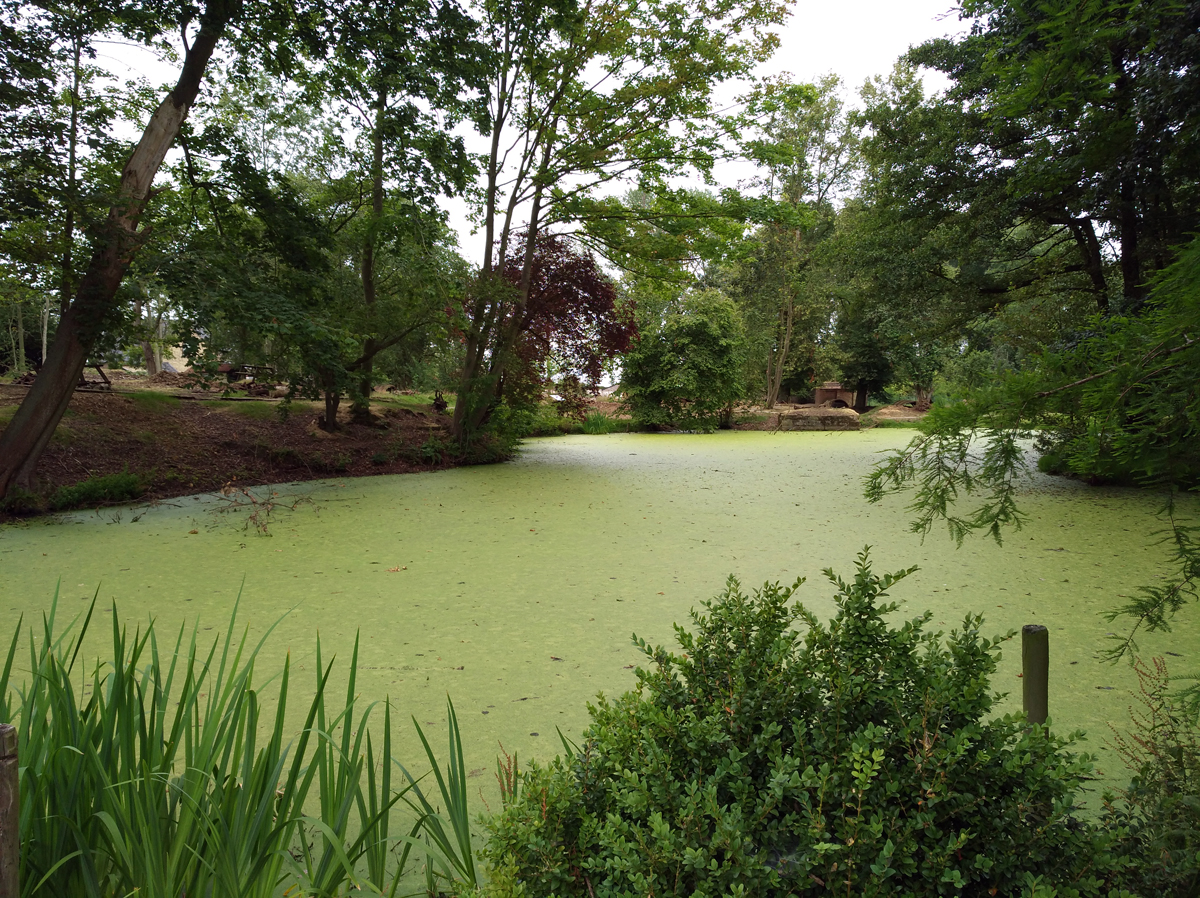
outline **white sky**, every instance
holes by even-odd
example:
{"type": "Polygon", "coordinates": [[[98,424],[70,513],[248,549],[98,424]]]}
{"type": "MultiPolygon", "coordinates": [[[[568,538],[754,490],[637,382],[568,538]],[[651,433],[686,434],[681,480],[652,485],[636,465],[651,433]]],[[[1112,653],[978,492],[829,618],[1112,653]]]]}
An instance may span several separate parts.
{"type": "Polygon", "coordinates": [[[762,75],[790,71],[798,80],[809,81],[829,72],[837,73],[855,93],[865,80],[874,75],[887,75],[896,59],[910,47],[935,37],[960,33],[963,29],[951,0],[839,0],[830,3],[816,0],[797,0],[790,18],[781,33],[781,48],[761,70],[762,75]]]}

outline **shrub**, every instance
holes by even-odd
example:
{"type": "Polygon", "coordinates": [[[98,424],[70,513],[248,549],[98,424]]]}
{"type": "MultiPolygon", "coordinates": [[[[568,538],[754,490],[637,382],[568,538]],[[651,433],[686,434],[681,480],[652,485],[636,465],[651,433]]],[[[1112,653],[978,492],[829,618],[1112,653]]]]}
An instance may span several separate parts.
{"type": "Polygon", "coordinates": [[[61,487],[50,497],[49,504],[52,510],[61,510],[129,501],[138,497],[144,492],[144,487],[138,475],[126,471],[122,473],[93,477],[74,485],[61,487]]]}
{"type": "Polygon", "coordinates": [[[838,893],[851,895],[1018,894],[1026,890],[1059,895],[1098,894],[1112,868],[1104,834],[1078,817],[1073,802],[1092,763],[1043,726],[1028,726],[1022,715],[994,718],[989,678],[996,668],[999,640],[979,636],[981,617],[971,616],[945,642],[925,629],[928,613],[893,629],[883,618],[898,606],[881,602],[887,588],[912,571],[875,577],[863,552],[852,583],[827,574],[837,587],[837,616],[825,627],[800,605],[788,605],[796,588],[768,584],[748,598],[732,577],[723,594],[692,615],[695,633],[677,625],[678,655],[635,639],[650,663],[637,671],[638,687],[614,702],[599,698],[581,748],[526,773],[520,796],[493,819],[487,858],[502,878],[521,882],[526,895],[764,895],[838,893]]]}
{"type": "Polygon", "coordinates": [[[639,427],[659,428],[675,425],[691,429],[708,429],[728,425],[733,404],[742,397],[745,350],[745,328],[737,305],[717,290],[708,289],[685,295],[668,306],[654,328],[647,326],[622,359],[622,380],[623,406],[639,427]]]}
{"type": "Polygon", "coordinates": [[[1112,829],[1122,832],[1121,852],[1136,861],[1129,865],[1130,885],[1138,894],[1192,896],[1200,891],[1200,764],[1200,730],[1195,707],[1188,707],[1172,689],[1164,660],[1156,657],[1150,665],[1138,658],[1133,665],[1139,679],[1141,708],[1132,712],[1132,732],[1128,735],[1116,734],[1115,746],[1134,775],[1129,786],[1118,799],[1106,795],[1108,822],[1112,829]]]}
{"type": "Polygon", "coordinates": [[[620,425],[617,421],[606,414],[601,412],[592,412],[586,416],[582,425],[583,433],[591,435],[599,435],[612,433],[618,430],[620,425]]]}
{"type": "Polygon", "coordinates": [[[35,494],[19,487],[13,486],[9,490],[6,496],[0,500],[0,513],[17,516],[37,514],[43,510],[42,500],[35,494]]]}

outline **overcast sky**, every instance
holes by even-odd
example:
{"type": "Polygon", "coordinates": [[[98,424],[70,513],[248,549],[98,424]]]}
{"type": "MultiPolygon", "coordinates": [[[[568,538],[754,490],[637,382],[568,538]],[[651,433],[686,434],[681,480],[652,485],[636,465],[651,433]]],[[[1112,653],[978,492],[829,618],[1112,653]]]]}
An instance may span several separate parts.
{"type": "Polygon", "coordinates": [[[763,75],[789,71],[801,81],[809,81],[829,72],[837,73],[855,92],[868,77],[889,72],[895,60],[911,46],[936,37],[963,31],[951,0],[838,0],[830,2],[798,0],[786,25],[781,32],[781,48],[762,69],[763,75]]]}

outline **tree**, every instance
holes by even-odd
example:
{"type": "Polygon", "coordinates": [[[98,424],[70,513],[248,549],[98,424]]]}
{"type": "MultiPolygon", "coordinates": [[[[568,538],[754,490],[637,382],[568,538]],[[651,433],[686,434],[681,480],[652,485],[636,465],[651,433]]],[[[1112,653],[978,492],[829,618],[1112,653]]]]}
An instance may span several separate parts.
{"type": "MultiPolygon", "coordinates": [[[[361,278],[361,308],[354,316],[357,333],[362,335],[359,355],[347,368],[357,376],[354,404],[356,418],[368,419],[375,357],[430,321],[430,315],[390,314],[382,306],[404,306],[403,297],[385,294],[395,281],[380,277],[377,260],[381,252],[406,252],[396,241],[416,236],[403,219],[436,214],[435,195],[461,193],[472,170],[461,137],[451,135],[454,128],[467,114],[481,120],[485,112],[476,97],[486,86],[483,77],[489,49],[475,39],[478,25],[455,4],[445,1],[434,3],[381,4],[369,2],[349,2],[339,5],[337,18],[328,23],[324,42],[331,51],[311,80],[311,88],[324,98],[334,100],[340,113],[354,120],[363,148],[348,160],[357,170],[353,175],[370,199],[365,221],[355,231],[362,245],[354,259],[361,278]]],[[[326,414],[326,427],[335,428],[337,423],[326,414]]]]}
{"type": "MultiPolygon", "coordinates": [[[[253,119],[228,129],[224,115],[188,137],[186,161],[176,168],[177,190],[171,193],[174,217],[163,214],[159,225],[164,244],[151,246],[142,258],[177,310],[193,365],[215,377],[219,363],[266,365],[290,383],[292,395],[325,398],[324,428],[336,429],[342,395],[355,390],[365,363],[412,338],[419,340],[447,327],[446,309],[461,292],[466,275],[438,214],[418,206],[400,195],[388,195],[382,220],[370,219],[370,190],[353,167],[342,167],[343,147],[323,110],[289,111],[256,101],[253,119]],[[309,133],[325,134],[280,164],[273,146],[252,144],[255,134],[268,130],[270,121],[306,121],[309,133]],[[361,275],[366,231],[383,222],[373,240],[372,281],[377,287],[376,301],[364,305],[361,275]],[[362,348],[367,337],[376,341],[368,354],[362,348]],[[204,158],[205,154],[222,160],[214,166],[204,158]],[[169,220],[175,231],[163,233],[169,220]]],[[[250,120],[251,106],[243,105],[240,116],[250,120]]]]}
{"type": "Polygon", "coordinates": [[[875,502],[891,492],[914,490],[914,532],[926,533],[941,519],[959,544],[971,532],[984,531],[1000,541],[1006,528],[1021,526],[1016,490],[1027,461],[1021,442],[1039,433],[1044,467],[1099,482],[1133,483],[1165,490],[1165,540],[1174,572],[1164,583],[1143,587],[1139,595],[1114,612],[1132,617],[1133,630],[1115,639],[1116,657],[1135,649],[1138,629],[1169,629],[1172,614],[1195,597],[1200,575],[1200,553],[1194,516],[1176,502],[1176,491],[1200,485],[1200,459],[1193,430],[1200,411],[1195,385],[1200,381],[1200,341],[1192,336],[1200,324],[1200,240],[1194,240],[1157,280],[1140,316],[1096,318],[1093,332],[1073,345],[1042,353],[1035,366],[1006,373],[952,405],[935,406],[921,426],[922,433],[878,466],[867,481],[867,497],[875,502]],[[976,502],[973,508],[954,503],[959,498],[976,502]]]}
{"type": "Polygon", "coordinates": [[[945,97],[930,103],[878,106],[869,116],[878,136],[896,149],[889,177],[896,189],[929,210],[966,209],[979,227],[998,232],[1022,221],[1039,222],[1049,230],[1038,239],[1064,239],[1074,248],[1072,268],[1084,278],[1096,309],[1103,311],[1115,295],[1124,307],[1134,307],[1145,295],[1149,274],[1168,265],[1179,242],[1199,225],[1195,172],[1200,161],[1200,139],[1195,125],[1197,88],[1200,84],[1193,45],[1200,12],[1194,5],[1169,2],[1131,5],[1110,0],[1044,4],[1021,0],[964,0],[960,12],[973,23],[970,34],[961,39],[932,41],[909,54],[914,63],[943,71],[953,79],[945,97]],[[1117,244],[1117,266],[1109,265],[1102,243],[1110,236],[1117,244]]]}
{"type": "Polygon", "coordinates": [[[640,427],[678,426],[708,428],[731,425],[733,404],[743,396],[744,329],[737,306],[727,297],[713,289],[689,291],[669,303],[653,320],[645,315],[639,323],[640,335],[623,357],[621,388],[624,406],[640,427]]]}
{"type": "Polygon", "coordinates": [[[781,20],[783,4],[721,0],[715,3],[646,4],[623,0],[524,3],[505,0],[486,6],[487,37],[493,47],[488,95],[490,140],[478,212],[485,250],[479,276],[466,302],[465,359],[453,423],[458,440],[467,442],[491,410],[520,334],[516,329],[529,298],[537,240],[543,232],[558,233],[572,227],[586,235],[590,225],[633,214],[596,195],[599,187],[636,178],[642,187],[667,193],[666,179],[689,166],[707,171],[720,138],[707,127],[713,117],[713,88],[719,82],[742,74],[776,44],[764,28],[781,20]],[[505,276],[514,259],[522,274],[515,288],[505,276]]]}
{"type": "Polygon", "coordinates": [[[819,281],[810,277],[814,248],[833,231],[835,204],[852,186],[858,169],[858,136],[838,97],[841,81],[831,74],[815,85],[796,85],[780,79],[764,81],[746,100],[746,118],[759,136],[747,140],[747,154],[765,173],[749,185],[774,202],[774,213],[736,252],[731,282],[747,323],[749,339],[760,359],[766,408],[772,408],[778,400],[783,383],[794,362],[792,352],[794,342],[811,350],[830,317],[828,294],[810,282],[819,281]]]}
{"type": "MultiPolygon", "coordinates": [[[[511,405],[537,404],[542,399],[551,372],[562,381],[569,380],[596,391],[607,364],[627,350],[638,332],[631,303],[619,304],[617,288],[591,254],[571,246],[565,238],[545,234],[538,239],[533,260],[528,301],[520,311],[522,320],[512,325],[518,336],[513,360],[508,366],[497,393],[511,405]]],[[[523,269],[514,259],[504,274],[515,288],[519,286],[523,269]]]]}
{"type": "MultiPolygon", "coordinates": [[[[169,32],[186,31],[190,24],[197,27],[189,42],[187,38],[179,79],[151,115],[142,136],[124,164],[112,206],[93,237],[91,258],[64,312],[38,378],[0,438],[0,498],[14,485],[28,486],[38,460],[65,410],[91,349],[119,304],[117,293],[130,261],[147,235],[139,231],[139,222],[152,194],[153,181],[197,97],[209,60],[230,26],[248,17],[237,0],[208,0],[202,8],[130,8],[122,25],[152,41],[169,32]]],[[[270,28],[279,27],[278,10],[250,23],[257,26],[253,40],[270,42],[270,28]]]]}
{"type": "Polygon", "coordinates": [[[1197,350],[1194,338],[1200,282],[1200,244],[1187,233],[1195,229],[1197,137],[1200,112],[1194,39],[1200,11],[1186,4],[1122,4],[1093,0],[1068,8],[1057,4],[963,3],[964,14],[978,17],[968,38],[921,47],[912,58],[941,67],[956,80],[944,102],[884,104],[877,108],[907,111],[877,118],[879,146],[892,161],[886,172],[891,194],[912,220],[977,221],[975,247],[1008,239],[1026,244],[1026,252],[1005,268],[994,255],[985,275],[1001,280],[997,294],[1041,290],[1053,319],[1022,344],[1018,363],[952,405],[936,406],[911,444],[879,466],[867,483],[869,499],[912,488],[918,533],[943,519],[956,541],[977,530],[1001,538],[1006,528],[1021,525],[1015,489],[1026,462],[1022,441],[1037,436],[1044,468],[1103,482],[1129,482],[1164,490],[1165,538],[1174,574],[1111,613],[1133,617],[1133,629],[1116,640],[1113,658],[1133,651],[1138,630],[1167,628],[1176,609],[1195,598],[1200,559],[1193,519],[1174,494],[1200,482],[1195,445],[1197,350]],[[1091,316],[1081,315],[1069,299],[1082,291],[1090,296],[1091,316]],[[933,145],[951,125],[961,136],[950,144],[933,145]],[[1107,233],[1114,240],[1110,252],[1099,239],[1107,233]],[[920,129],[931,138],[911,141],[920,129]]]}
{"type": "Polygon", "coordinates": [[[855,390],[855,410],[864,414],[868,409],[870,394],[880,394],[893,379],[894,365],[892,354],[895,349],[894,335],[889,333],[888,322],[876,309],[857,304],[843,306],[838,316],[835,339],[842,356],[841,367],[841,381],[855,390]]]}

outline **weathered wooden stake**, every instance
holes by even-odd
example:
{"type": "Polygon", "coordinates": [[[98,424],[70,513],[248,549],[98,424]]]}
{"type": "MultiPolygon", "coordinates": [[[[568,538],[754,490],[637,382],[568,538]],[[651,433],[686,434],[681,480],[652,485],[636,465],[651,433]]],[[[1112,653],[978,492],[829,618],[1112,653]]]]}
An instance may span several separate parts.
{"type": "Polygon", "coordinates": [[[0,724],[0,898],[19,898],[19,787],[16,728],[8,724],[0,724]]]}
{"type": "Polygon", "coordinates": [[[1023,707],[1030,723],[1045,724],[1048,713],[1048,668],[1049,664],[1048,631],[1044,625],[1025,625],[1022,630],[1023,694],[1023,707]]]}

